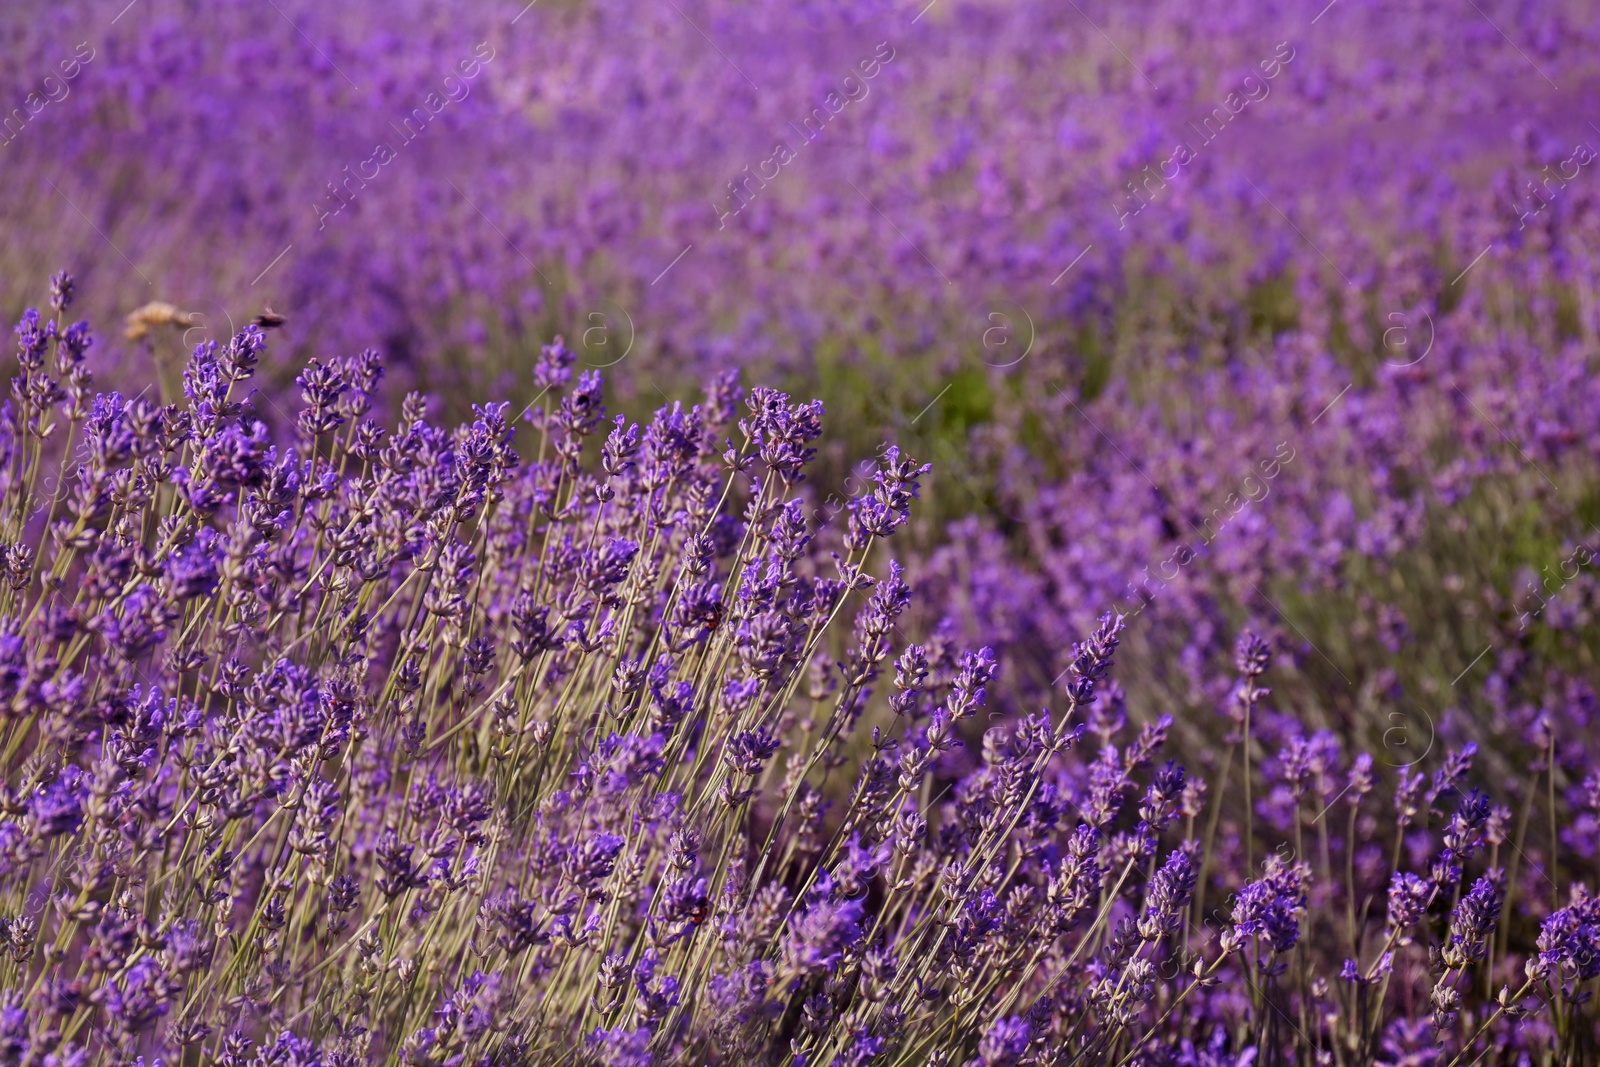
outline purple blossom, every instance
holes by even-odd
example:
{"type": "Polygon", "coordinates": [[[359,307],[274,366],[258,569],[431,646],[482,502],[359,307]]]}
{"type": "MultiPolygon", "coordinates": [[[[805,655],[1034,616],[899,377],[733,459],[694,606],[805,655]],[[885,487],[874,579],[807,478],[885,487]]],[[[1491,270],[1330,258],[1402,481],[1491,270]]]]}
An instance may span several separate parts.
{"type": "Polygon", "coordinates": [[[1030,1028],[1026,1021],[1017,1016],[997,1021],[985,1033],[978,1046],[978,1061],[984,1067],[1010,1067],[1019,1063],[1026,1054],[1031,1040],[1030,1028]]]}
{"type": "Polygon", "coordinates": [[[1267,858],[1264,876],[1241,889],[1232,911],[1232,929],[1227,936],[1238,942],[1246,937],[1263,941],[1271,953],[1282,954],[1293,949],[1300,939],[1300,923],[1306,907],[1306,884],[1310,876],[1309,865],[1286,862],[1277,854],[1267,858]]]}
{"type": "Polygon", "coordinates": [[[860,924],[866,910],[860,900],[836,900],[831,898],[831,880],[824,876],[812,893],[810,901],[789,925],[779,948],[783,972],[796,981],[811,975],[831,973],[837,969],[846,950],[857,944],[863,933],[860,924]]]}

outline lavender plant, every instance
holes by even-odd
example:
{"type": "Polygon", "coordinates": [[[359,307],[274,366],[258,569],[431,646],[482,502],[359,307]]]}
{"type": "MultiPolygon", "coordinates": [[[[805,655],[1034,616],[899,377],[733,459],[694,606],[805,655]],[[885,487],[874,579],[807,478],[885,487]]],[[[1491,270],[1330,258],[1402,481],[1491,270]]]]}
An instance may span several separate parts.
{"type": "Polygon", "coordinates": [[[49,317],[30,310],[17,326],[19,372],[3,416],[3,791],[0,795],[0,1061],[7,1067],[98,1067],[115,1064],[491,1067],[715,1063],[1040,1065],[1577,1062],[1595,1047],[1587,1001],[1600,964],[1595,896],[1553,886],[1576,866],[1506,872],[1502,845],[1521,849],[1526,823],[1472,788],[1473,747],[1389,780],[1326,732],[1294,737],[1267,755],[1272,647],[1250,633],[1238,645],[1239,779],[1209,784],[1164,756],[1171,718],[1133,728],[1111,671],[1125,623],[1108,614],[1076,645],[1046,708],[997,718],[987,699],[1001,665],[990,648],[958,649],[946,624],[919,643],[902,634],[914,590],[884,546],[904,527],[929,469],[890,446],[838,525],[811,527],[804,478],[822,432],[823,407],[719,375],[696,406],[669,405],[643,426],[605,417],[601,383],[558,339],[541,350],[533,405],[482,404],[471,423],[446,430],[414,394],[390,427],[371,414],[382,363],[373,353],[309,363],[283,441],[259,417],[249,382],[266,345],[259,327],[193,350],[179,403],[93,391],[88,325],[68,322],[73,280],[56,277],[49,317]],[[1214,814],[1259,780],[1275,815],[1229,840],[1214,814]]]}

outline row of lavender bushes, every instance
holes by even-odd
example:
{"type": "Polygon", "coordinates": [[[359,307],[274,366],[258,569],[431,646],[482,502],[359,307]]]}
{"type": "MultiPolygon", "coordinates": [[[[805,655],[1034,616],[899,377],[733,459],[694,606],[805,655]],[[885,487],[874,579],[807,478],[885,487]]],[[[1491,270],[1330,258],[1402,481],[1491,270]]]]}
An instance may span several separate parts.
{"type": "MultiPolygon", "coordinates": [[[[1521,184],[1592,136],[1579,105],[1600,32],[1583,0],[1482,0],[1469,19],[1449,0],[1393,6],[1345,0],[1319,18],[1299,0],[1118,5],[944,0],[932,7],[882,0],[753,6],[712,0],[651,6],[606,0],[460,9],[442,0],[354,3],[145,0],[125,13],[73,0],[36,19],[24,7],[0,12],[6,67],[0,74],[0,151],[12,187],[0,215],[14,237],[0,255],[0,300],[13,314],[34,299],[29,280],[63,262],[80,266],[94,320],[105,325],[152,298],[197,313],[219,344],[268,302],[291,318],[266,374],[284,386],[308,356],[382,347],[399,397],[421,383],[450,394],[522,387],[540,343],[559,329],[596,364],[623,357],[612,383],[653,405],[650,383],[711,374],[737,362],[812,379],[818,361],[847,383],[836,391],[880,394],[906,415],[920,409],[957,368],[1014,358],[983,350],[992,312],[1030,315],[1039,337],[1028,370],[1045,360],[1137,361],[1171,335],[1205,352],[1278,317],[1239,296],[1292,270],[1343,288],[1341,273],[1386,297],[1377,317],[1396,309],[1382,266],[1395,248],[1419,247],[1459,271],[1483,248],[1480,207],[1528,199],[1521,184]],[[1528,159],[1511,142],[1517,122],[1537,131],[1528,159]],[[1516,178],[1491,198],[1493,169],[1514,165],[1516,178]],[[764,167],[781,140],[795,159],[764,167]],[[1195,158],[1167,166],[1182,142],[1195,158]]],[[[132,363],[147,378],[152,357],[188,358],[176,331],[132,363]]]]}
{"type": "Polygon", "coordinates": [[[29,311],[17,328],[20,370],[4,420],[4,818],[0,822],[0,1056],[6,1065],[482,1065],[726,1063],[1040,1065],[1590,1063],[1597,1033],[1588,1001],[1600,963],[1593,855],[1559,850],[1551,836],[1593,810],[1600,783],[1556,789],[1587,756],[1552,714],[1539,717],[1532,790],[1516,807],[1473,743],[1445,736],[1419,766],[1293,723],[1271,692],[1283,663],[1260,636],[1240,635],[1222,683],[1223,758],[1203,773],[1168,738],[1182,724],[1132,705],[1111,677],[1126,623],[1113,612],[1082,631],[1053,686],[1015,712],[988,697],[1005,679],[991,647],[962,645],[956,616],[924,632],[906,571],[889,554],[929,468],[890,448],[835,522],[814,524],[803,477],[823,431],[823,408],[719,375],[698,405],[663,407],[644,427],[605,415],[601,380],[558,341],[540,353],[532,405],[496,401],[449,430],[413,395],[389,426],[371,415],[382,363],[373,353],[309,363],[289,441],[275,442],[253,407],[266,337],[257,326],[193,352],[177,402],[93,391],[88,326],[68,323],[73,281],[56,277],[49,317],[29,311]]]}

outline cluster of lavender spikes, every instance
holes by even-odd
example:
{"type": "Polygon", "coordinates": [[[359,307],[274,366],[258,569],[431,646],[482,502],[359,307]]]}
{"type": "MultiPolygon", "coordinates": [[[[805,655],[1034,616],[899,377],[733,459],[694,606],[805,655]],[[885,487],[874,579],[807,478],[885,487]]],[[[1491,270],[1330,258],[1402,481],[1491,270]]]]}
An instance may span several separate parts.
{"type": "Polygon", "coordinates": [[[229,1067],[515,1067],[550,1064],[1218,1065],[1230,1064],[1545,1062],[1594,1045],[1585,984],[1600,974],[1600,902],[1576,888],[1565,908],[1500,865],[1511,815],[1468,786],[1473,752],[1452,751],[1436,772],[1380,781],[1367,754],[1340,769],[1336,744],[1318,734],[1266,759],[1252,737],[1272,650],[1246,635],[1234,708],[1247,807],[1253,783],[1296,812],[1291,847],[1211,847],[1233,752],[1209,807],[1206,784],[1162,757],[1169,719],[1133,729],[1109,672],[1123,623],[1110,615],[1076,650],[1052,708],[996,724],[984,712],[995,656],[898,635],[912,591],[898,562],[866,570],[906,518],[927,469],[890,447],[840,525],[809,529],[803,473],[821,431],[821,406],[719,377],[700,406],[662,408],[646,427],[604,419],[601,381],[557,341],[541,353],[532,462],[517,455],[508,404],[489,404],[455,431],[435,427],[414,395],[391,430],[367,417],[382,368],[373,354],[307,366],[290,448],[278,444],[247,398],[265,338],[256,328],[194,350],[178,404],[92,392],[86,324],[63,325],[73,285],[57,276],[49,319],[29,310],[17,328],[20,370],[4,415],[0,691],[5,707],[0,843],[0,1066],[81,1067],[139,1063],[229,1067]]]}

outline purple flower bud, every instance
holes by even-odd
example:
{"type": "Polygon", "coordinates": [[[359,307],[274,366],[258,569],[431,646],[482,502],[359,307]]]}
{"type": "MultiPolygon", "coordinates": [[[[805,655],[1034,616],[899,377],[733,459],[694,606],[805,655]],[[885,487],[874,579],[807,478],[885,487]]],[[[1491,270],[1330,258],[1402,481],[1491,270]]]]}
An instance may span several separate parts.
{"type": "Polygon", "coordinates": [[[1404,934],[1421,920],[1433,898],[1433,888],[1426,880],[1407,872],[1395,872],[1391,879],[1387,897],[1388,926],[1390,930],[1404,934]]]}
{"type": "Polygon", "coordinates": [[[64,311],[71,305],[74,295],[75,281],[72,275],[63,270],[52,275],[50,281],[51,298],[50,303],[52,308],[59,313],[64,311]]]}
{"type": "Polygon", "coordinates": [[[1470,966],[1482,959],[1487,949],[1487,938],[1496,925],[1500,908],[1500,897],[1494,884],[1489,878],[1479,878],[1466,895],[1462,897],[1452,914],[1448,939],[1442,951],[1442,959],[1446,968],[1459,970],[1470,966]]]}
{"type": "Polygon", "coordinates": [[[1027,1053],[1032,1036],[1028,1023],[1021,1017],[1013,1016],[995,1022],[985,1033],[978,1046],[978,1060],[982,1067],[1016,1067],[1027,1053]]]}
{"type": "Polygon", "coordinates": [[[344,379],[343,367],[335,363],[323,364],[314,358],[294,381],[302,387],[302,396],[305,406],[298,415],[297,426],[301,432],[309,437],[326,436],[346,421],[338,410],[338,400],[348,387],[344,379]]]}
{"type": "Polygon", "coordinates": [[[1179,928],[1196,886],[1198,875],[1189,852],[1180,848],[1172,852],[1153,878],[1145,899],[1144,913],[1139,918],[1138,929],[1140,937],[1147,941],[1155,941],[1179,928]]]}
{"type": "Polygon", "coordinates": [[[1239,892],[1232,913],[1233,930],[1237,934],[1264,940],[1272,953],[1285,953],[1293,949],[1299,939],[1301,918],[1305,909],[1307,883],[1310,877],[1310,868],[1302,863],[1290,864],[1275,854],[1267,858],[1264,878],[1248,884],[1239,892]]]}
{"type": "Polygon", "coordinates": [[[1545,965],[1559,970],[1565,982],[1577,983],[1600,976],[1600,897],[1577,893],[1572,904],[1551,914],[1541,924],[1537,945],[1545,965]]]}

